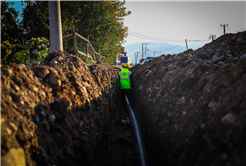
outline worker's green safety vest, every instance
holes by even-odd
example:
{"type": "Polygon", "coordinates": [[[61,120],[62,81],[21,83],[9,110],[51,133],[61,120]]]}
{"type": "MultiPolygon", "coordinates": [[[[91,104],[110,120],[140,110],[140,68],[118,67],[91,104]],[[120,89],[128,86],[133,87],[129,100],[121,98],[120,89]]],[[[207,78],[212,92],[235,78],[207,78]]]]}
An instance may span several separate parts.
{"type": "Polygon", "coordinates": [[[131,89],[131,85],[130,80],[131,71],[130,71],[126,68],[125,68],[120,72],[119,73],[120,77],[120,81],[121,89],[131,89]]]}

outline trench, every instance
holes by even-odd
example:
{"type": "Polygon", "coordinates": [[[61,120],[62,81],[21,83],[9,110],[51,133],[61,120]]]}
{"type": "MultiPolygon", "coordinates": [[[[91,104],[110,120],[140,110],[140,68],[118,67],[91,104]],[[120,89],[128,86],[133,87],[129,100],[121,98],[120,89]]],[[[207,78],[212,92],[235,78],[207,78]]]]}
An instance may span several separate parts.
{"type": "Polygon", "coordinates": [[[115,166],[117,165],[122,166],[126,165],[133,166],[137,165],[137,158],[133,136],[132,127],[131,128],[130,118],[128,112],[121,107],[121,103],[118,103],[119,106],[115,114],[112,118],[112,120],[109,124],[103,137],[101,141],[96,148],[95,153],[95,159],[93,163],[93,166],[102,166],[106,165],[115,166]]]}
{"type": "MultiPolygon", "coordinates": [[[[95,159],[92,165],[95,166],[102,166],[106,165],[119,166],[137,166],[135,165],[144,166],[148,166],[148,160],[143,140],[142,136],[137,119],[136,118],[133,110],[128,101],[127,95],[125,97],[126,103],[126,107],[123,107],[121,102],[117,104],[118,108],[109,125],[102,139],[99,144],[96,148],[95,153],[95,159]]],[[[115,67],[116,70],[122,70],[119,68],[115,67]]]]}

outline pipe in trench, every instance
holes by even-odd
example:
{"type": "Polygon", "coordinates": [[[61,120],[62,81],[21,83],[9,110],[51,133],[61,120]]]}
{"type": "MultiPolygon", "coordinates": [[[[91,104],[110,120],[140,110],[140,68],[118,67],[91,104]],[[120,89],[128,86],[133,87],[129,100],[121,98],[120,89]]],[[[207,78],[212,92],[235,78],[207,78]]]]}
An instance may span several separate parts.
{"type": "Polygon", "coordinates": [[[141,165],[142,166],[148,166],[149,164],[148,165],[148,160],[144,144],[141,132],[139,128],[139,125],[137,119],[136,119],[133,111],[129,103],[127,96],[125,96],[126,101],[128,110],[130,117],[132,127],[133,131],[134,140],[136,145],[136,149],[139,161],[141,165]]]}

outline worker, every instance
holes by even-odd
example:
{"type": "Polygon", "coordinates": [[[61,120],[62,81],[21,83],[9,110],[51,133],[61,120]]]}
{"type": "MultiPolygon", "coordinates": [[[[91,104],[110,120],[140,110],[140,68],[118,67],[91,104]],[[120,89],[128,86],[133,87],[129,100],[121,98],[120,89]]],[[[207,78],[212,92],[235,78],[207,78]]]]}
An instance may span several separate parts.
{"type": "Polygon", "coordinates": [[[121,92],[122,103],[124,108],[126,108],[125,94],[127,97],[129,102],[133,109],[134,105],[133,104],[132,87],[133,89],[133,78],[131,70],[130,72],[129,69],[130,65],[127,63],[126,62],[123,69],[120,73],[119,71],[119,75],[121,92]]]}
{"type": "Polygon", "coordinates": [[[121,65],[123,69],[125,64],[123,62],[121,65]]]}

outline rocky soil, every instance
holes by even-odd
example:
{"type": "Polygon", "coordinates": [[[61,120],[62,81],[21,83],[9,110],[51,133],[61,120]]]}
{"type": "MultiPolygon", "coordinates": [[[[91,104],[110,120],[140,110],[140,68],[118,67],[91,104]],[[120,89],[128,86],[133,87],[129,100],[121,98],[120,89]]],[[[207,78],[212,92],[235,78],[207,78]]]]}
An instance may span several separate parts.
{"type": "MultiPolygon", "coordinates": [[[[38,165],[42,166],[55,165],[63,166],[72,165],[92,165],[95,161],[96,148],[98,149],[109,128],[116,111],[121,107],[119,85],[117,72],[109,68],[95,65],[88,66],[84,65],[81,59],[72,55],[65,55],[60,52],[54,52],[46,56],[46,65],[41,65],[34,67],[26,67],[23,65],[13,64],[1,68],[1,165],[6,166],[10,165],[13,166],[25,165],[30,166],[38,165]]],[[[132,135],[128,133],[128,138],[132,135]]]]}
{"type": "Polygon", "coordinates": [[[150,164],[154,166],[162,166],[160,165],[173,166],[241,166],[246,165],[246,63],[246,31],[235,34],[227,34],[196,50],[188,50],[182,53],[174,55],[162,55],[143,65],[136,65],[132,69],[135,87],[134,91],[136,106],[135,113],[141,128],[150,164]]]}

